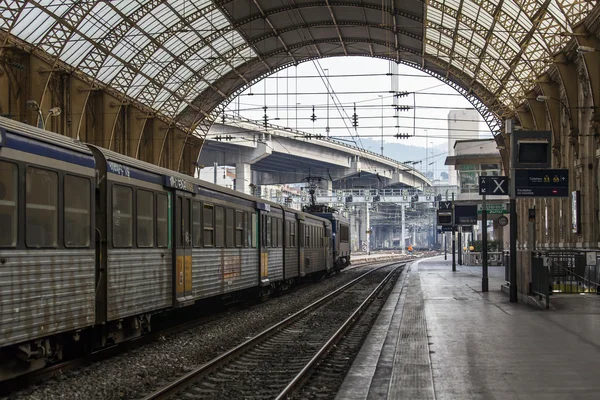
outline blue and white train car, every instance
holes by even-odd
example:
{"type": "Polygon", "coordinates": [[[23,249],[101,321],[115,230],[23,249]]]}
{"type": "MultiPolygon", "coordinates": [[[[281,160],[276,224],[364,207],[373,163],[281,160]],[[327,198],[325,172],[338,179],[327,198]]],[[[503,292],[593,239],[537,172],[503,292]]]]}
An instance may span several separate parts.
{"type": "MultiPolygon", "coordinates": [[[[94,215],[95,162],[88,147],[67,137],[54,134],[0,117],[0,359],[5,360],[2,353],[6,347],[18,343],[23,358],[28,358],[33,362],[24,364],[22,368],[35,368],[36,360],[42,357],[50,360],[61,357],[61,348],[53,345],[48,336],[67,332],[71,335],[95,324],[95,243],[92,219],[94,215]]],[[[2,361],[0,368],[4,377],[23,372],[20,366],[2,361]]]]}

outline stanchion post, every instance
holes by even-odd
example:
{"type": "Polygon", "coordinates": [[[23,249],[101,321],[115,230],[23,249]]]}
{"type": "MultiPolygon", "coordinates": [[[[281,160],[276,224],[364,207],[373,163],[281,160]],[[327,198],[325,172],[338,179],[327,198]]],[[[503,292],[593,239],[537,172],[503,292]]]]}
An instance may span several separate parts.
{"type": "Polygon", "coordinates": [[[510,180],[510,208],[509,212],[510,218],[510,259],[509,282],[510,286],[509,291],[509,296],[510,302],[518,302],[517,287],[517,259],[516,239],[517,233],[516,193],[515,174],[516,148],[517,144],[513,132],[512,119],[506,119],[506,132],[510,138],[510,172],[509,176],[510,180]]]}
{"type": "Polygon", "coordinates": [[[488,275],[488,263],[487,240],[487,211],[486,196],[484,193],[482,196],[482,231],[482,292],[488,292],[489,288],[488,275]]]}

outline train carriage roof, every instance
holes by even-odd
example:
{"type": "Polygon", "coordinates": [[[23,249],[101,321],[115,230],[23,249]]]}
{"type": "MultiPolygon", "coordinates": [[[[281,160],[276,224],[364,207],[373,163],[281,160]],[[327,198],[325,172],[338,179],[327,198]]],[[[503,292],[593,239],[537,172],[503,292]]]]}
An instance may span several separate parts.
{"type": "MultiPolygon", "coordinates": [[[[0,127],[9,133],[15,134],[21,136],[38,141],[41,141],[50,145],[67,149],[86,154],[92,156],[90,149],[82,142],[72,138],[23,123],[6,118],[0,116],[0,127]]],[[[10,148],[10,143],[3,144],[10,148]]]]}

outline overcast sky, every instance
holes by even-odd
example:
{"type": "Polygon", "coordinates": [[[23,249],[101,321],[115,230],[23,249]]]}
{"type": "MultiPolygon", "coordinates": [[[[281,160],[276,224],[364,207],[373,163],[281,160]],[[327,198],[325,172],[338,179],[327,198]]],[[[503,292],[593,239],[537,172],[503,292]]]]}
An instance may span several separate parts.
{"type": "MultiPolygon", "coordinates": [[[[423,147],[444,145],[448,137],[446,120],[450,109],[472,108],[471,104],[455,90],[435,78],[410,67],[398,65],[398,89],[393,86],[392,77],[388,75],[391,67],[390,62],[378,59],[361,57],[337,57],[306,62],[296,67],[290,67],[259,82],[236,99],[228,107],[228,113],[240,111],[243,117],[262,121],[265,104],[270,123],[324,135],[327,124],[327,100],[329,96],[329,123],[331,136],[354,142],[361,147],[360,138],[370,138],[380,141],[382,115],[384,142],[392,141],[423,147]],[[399,118],[394,118],[393,94],[395,90],[415,93],[398,99],[398,104],[409,106],[410,110],[398,111],[399,118]],[[356,104],[359,124],[357,137],[350,121],[356,104]],[[398,133],[405,133],[412,136],[414,131],[417,136],[399,140],[393,136],[398,133]],[[336,94],[328,96],[325,78],[320,77],[329,74],[330,92],[336,94]],[[312,106],[315,106],[316,122],[311,122],[312,106]],[[413,120],[413,101],[416,105],[413,120]]],[[[487,137],[492,135],[482,119],[479,125],[480,135],[487,137]]],[[[379,148],[367,150],[379,152],[379,148]]]]}

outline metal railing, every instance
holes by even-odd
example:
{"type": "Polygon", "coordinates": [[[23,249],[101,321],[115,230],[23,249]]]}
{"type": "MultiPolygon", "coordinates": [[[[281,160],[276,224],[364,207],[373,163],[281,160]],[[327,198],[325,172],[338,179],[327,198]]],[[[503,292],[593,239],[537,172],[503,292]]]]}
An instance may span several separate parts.
{"type": "MultiPolygon", "coordinates": [[[[532,284],[533,286],[534,274],[533,267],[545,262],[549,281],[548,286],[551,293],[599,293],[599,286],[600,279],[598,265],[598,253],[594,251],[590,252],[583,250],[559,250],[557,251],[537,252],[532,254],[532,284]]],[[[538,275],[535,279],[546,279],[538,275]]]]}
{"type": "Polygon", "coordinates": [[[551,276],[549,264],[549,258],[542,255],[542,253],[532,253],[531,264],[531,292],[539,297],[539,299],[545,298],[545,308],[549,308],[549,296],[551,292],[551,276]]]}
{"type": "Polygon", "coordinates": [[[505,280],[506,282],[510,282],[510,252],[509,250],[505,250],[504,252],[503,250],[503,256],[505,271],[505,280]]]}
{"type": "MultiPolygon", "coordinates": [[[[482,252],[476,252],[470,251],[468,252],[463,252],[463,257],[464,265],[482,265],[482,252]]],[[[503,258],[503,252],[488,252],[488,266],[502,266],[504,261],[503,258]]]]}

